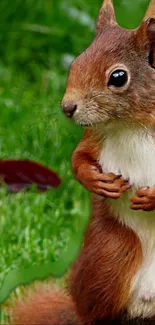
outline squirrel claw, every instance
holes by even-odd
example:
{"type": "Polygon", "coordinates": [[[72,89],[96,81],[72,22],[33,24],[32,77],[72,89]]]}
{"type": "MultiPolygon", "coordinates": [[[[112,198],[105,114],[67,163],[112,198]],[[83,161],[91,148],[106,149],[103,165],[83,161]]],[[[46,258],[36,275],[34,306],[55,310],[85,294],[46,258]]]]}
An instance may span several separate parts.
{"type": "Polygon", "coordinates": [[[150,188],[148,187],[143,187],[142,189],[141,187],[131,199],[132,204],[131,205],[131,209],[136,210],[151,211],[155,210],[155,187],[150,188]]]}

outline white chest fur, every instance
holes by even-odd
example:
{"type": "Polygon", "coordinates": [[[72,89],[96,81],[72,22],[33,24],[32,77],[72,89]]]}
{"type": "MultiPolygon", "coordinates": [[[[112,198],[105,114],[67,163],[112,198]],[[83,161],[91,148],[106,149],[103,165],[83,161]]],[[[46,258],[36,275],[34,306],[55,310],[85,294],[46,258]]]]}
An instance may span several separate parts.
{"type": "Polygon", "coordinates": [[[131,203],[130,199],[138,188],[145,186],[149,186],[151,187],[155,185],[155,141],[150,132],[146,133],[146,131],[142,129],[131,129],[124,127],[125,128],[117,127],[108,130],[104,142],[99,161],[105,173],[111,172],[121,175],[125,179],[129,179],[129,183],[132,185],[132,189],[127,193],[123,194],[122,198],[118,200],[109,200],[112,208],[116,216],[119,216],[119,220],[131,228],[139,237],[142,245],[143,255],[143,264],[133,280],[131,287],[131,294],[128,309],[130,314],[135,317],[140,316],[147,317],[155,315],[155,211],[151,212],[135,211],[130,208],[131,203]]]}

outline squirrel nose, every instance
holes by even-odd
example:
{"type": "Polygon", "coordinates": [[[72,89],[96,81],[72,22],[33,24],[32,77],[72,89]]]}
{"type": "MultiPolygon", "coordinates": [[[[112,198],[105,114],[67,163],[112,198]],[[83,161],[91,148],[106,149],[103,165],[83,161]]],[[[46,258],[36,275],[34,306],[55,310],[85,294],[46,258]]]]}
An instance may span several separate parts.
{"type": "Polygon", "coordinates": [[[64,112],[67,116],[67,117],[71,118],[76,110],[77,108],[77,104],[74,103],[76,102],[74,102],[68,101],[70,102],[66,102],[62,103],[62,108],[64,112]]]}

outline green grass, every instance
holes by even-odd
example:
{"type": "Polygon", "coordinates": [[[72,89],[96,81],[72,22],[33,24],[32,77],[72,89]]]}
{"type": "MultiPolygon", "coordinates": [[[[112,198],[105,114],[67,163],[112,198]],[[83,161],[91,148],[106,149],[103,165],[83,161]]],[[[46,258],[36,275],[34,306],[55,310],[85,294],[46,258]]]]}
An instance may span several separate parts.
{"type": "MultiPolygon", "coordinates": [[[[69,122],[63,116],[60,109],[60,102],[62,98],[65,86],[65,77],[58,71],[54,73],[55,83],[49,86],[49,91],[41,84],[35,85],[25,79],[22,72],[17,74],[14,70],[4,67],[3,74],[4,78],[1,82],[0,110],[1,114],[0,125],[0,155],[1,159],[14,158],[22,158],[35,160],[43,163],[52,168],[59,174],[62,179],[62,184],[58,190],[50,190],[43,194],[39,194],[33,189],[29,192],[25,192],[11,195],[3,188],[0,192],[0,284],[1,287],[5,275],[13,268],[21,267],[28,267],[34,264],[39,264],[57,260],[66,247],[71,231],[75,228],[80,230],[80,224],[88,202],[88,195],[84,190],[74,179],[71,170],[70,158],[73,151],[82,134],[82,129],[69,122]]],[[[2,314],[2,321],[4,318],[4,314],[2,314]]],[[[51,79],[46,81],[50,83],[51,79]]]]}
{"type": "MultiPolygon", "coordinates": [[[[27,267],[37,264],[56,261],[66,248],[71,233],[73,229],[81,230],[81,223],[87,212],[89,203],[88,194],[74,178],[71,169],[71,155],[83,132],[81,128],[69,122],[63,115],[60,108],[60,104],[65,90],[66,81],[70,62],[89,45],[94,36],[94,23],[101,1],[75,0],[74,5],[71,0],[37,0],[25,0],[16,0],[11,3],[5,0],[1,0],[0,5],[0,131],[0,159],[17,158],[34,160],[45,164],[57,172],[62,179],[62,185],[56,190],[50,190],[43,194],[39,194],[33,189],[29,192],[24,192],[16,194],[9,194],[4,188],[0,189],[0,288],[6,274],[14,268],[27,267]]],[[[2,307],[1,321],[3,325],[7,318],[2,307]]],[[[19,296],[21,291],[17,289],[16,292],[19,296]]]]}

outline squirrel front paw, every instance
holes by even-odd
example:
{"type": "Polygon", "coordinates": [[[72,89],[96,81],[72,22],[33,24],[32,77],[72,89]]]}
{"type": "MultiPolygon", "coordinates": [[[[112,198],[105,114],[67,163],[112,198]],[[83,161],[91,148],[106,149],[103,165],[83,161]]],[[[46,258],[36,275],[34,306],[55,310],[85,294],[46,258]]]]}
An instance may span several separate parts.
{"type": "Polygon", "coordinates": [[[126,192],[130,187],[130,186],[127,180],[123,180],[120,175],[116,175],[112,173],[104,174],[106,173],[100,173],[98,169],[94,166],[91,166],[89,174],[87,177],[87,186],[86,186],[89,191],[107,198],[117,199],[121,197],[122,193],[126,192]]]}
{"type": "Polygon", "coordinates": [[[131,199],[132,204],[131,207],[134,210],[138,210],[151,211],[155,210],[155,187],[150,188],[148,187],[143,187],[142,189],[141,187],[131,199]]]}

